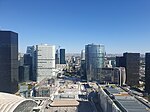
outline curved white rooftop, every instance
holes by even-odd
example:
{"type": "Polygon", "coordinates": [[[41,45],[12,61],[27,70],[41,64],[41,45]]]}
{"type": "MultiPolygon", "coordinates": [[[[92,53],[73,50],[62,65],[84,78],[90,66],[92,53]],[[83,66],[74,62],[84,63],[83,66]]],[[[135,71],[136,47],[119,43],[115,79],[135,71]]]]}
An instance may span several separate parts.
{"type": "Polygon", "coordinates": [[[22,97],[7,93],[0,92],[0,112],[14,112],[17,107],[22,103],[28,101],[35,102],[32,100],[26,99],[22,97]]]}

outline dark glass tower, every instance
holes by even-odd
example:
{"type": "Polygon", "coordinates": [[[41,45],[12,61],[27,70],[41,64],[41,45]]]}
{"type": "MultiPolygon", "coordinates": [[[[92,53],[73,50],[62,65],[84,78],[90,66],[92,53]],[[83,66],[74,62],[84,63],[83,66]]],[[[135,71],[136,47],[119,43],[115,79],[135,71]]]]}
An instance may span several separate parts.
{"type": "MultiPolygon", "coordinates": [[[[32,82],[34,78],[32,69],[33,67],[32,68],[33,64],[32,62],[34,61],[32,61],[33,57],[29,54],[24,54],[24,64],[25,66],[23,67],[28,66],[29,68],[29,80],[32,80],[32,82]]],[[[26,75],[28,75],[27,73],[26,75]]]]}
{"type": "Polygon", "coordinates": [[[125,65],[127,77],[127,84],[131,86],[138,85],[139,83],[139,73],[140,59],[140,53],[125,53],[123,54],[125,61],[125,65]]]}
{"type": "Polygon", "coordinates": [[[34,46],[27,46],[26,54],[30,54],[30,56],[26,56],[29,58],[27,60],[25,59],[24,61],[31,60],[32,57],[32,64],[31,62],[27,63],[25,61],[25,65],[30,65],[30,78],[29,79],[33,81],[36,81],[36,51],[34,46]]]}
{"type": "Polygon", "coordinates": [[[125,67],[126,71],[126,76],[127,74],[126,79],[127,77],[126,81],[126,84],[131,86],[138,85],[139,83],[139,73],[140,59],[140,53],[125,53],[124,52],[123,57],[116,57],[116,66],[119,67],[125,67]]]}
{"type": "Polygon", "coordinates": [[[60,64],[66,64],[65,57],[65,49],[60,49],[60,64]]]}
{"type": "Polygon", "coordinates": [[[59,64],[59,50],[57,48],[55,55],[55,64],[59,64]]]}
{"type": "Polygon", "coordinates": [[[0,91],[2,92],[15,93],[18,89],[18,34],[14,32],[10,31],[0,31],[0,91]]]}
{"type": "Polygon", "coordinates": [[[119,56],[121,57],[116,57],[116,67],[124,67],[125,65],[125,61],[124,57],[123,57],[119,56]]]}
{"type": "Polygon", "coordinates": [[[145,56],[145,90],[149,95],[150,93],[150,53],[146,53],[145,56]]]}

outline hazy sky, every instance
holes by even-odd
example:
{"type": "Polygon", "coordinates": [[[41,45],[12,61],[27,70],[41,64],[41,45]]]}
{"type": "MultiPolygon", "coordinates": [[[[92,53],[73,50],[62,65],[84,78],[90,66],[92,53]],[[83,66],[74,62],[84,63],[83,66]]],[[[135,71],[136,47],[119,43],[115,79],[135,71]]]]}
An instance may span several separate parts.
{"type": "Polygon", "coordinates": [[[106,51],[108,53],[113,53],[134,52],[139,52],[143,53],[149,51],[150,51],[150,0],[0,0],[0,29],[5,30],[11,30],[19,33],[19,49],[22,53],[26,50],[26,46],[30,45],[34,45],[38,44],[45,43],[52,45],[60,46],[66,49],[67,52],[79,52],[83,49],[85,45],[90,43],[101,44],[105,45],[106,51]]]}

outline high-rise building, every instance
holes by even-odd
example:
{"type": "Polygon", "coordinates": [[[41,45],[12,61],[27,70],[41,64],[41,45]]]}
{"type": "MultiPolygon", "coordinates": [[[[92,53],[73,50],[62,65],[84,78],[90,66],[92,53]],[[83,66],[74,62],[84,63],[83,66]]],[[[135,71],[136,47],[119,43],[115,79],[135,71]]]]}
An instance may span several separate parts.
{"type": "Polygon", "coordinates": [[[86,80],[87,80],[86,71],[86,67],[85,60],[81,60],[81,65],[80,69],[81,79],[86,80]]]}
{"type": "Polygon", "coordinates": [[[2,92],[6,92],[13,93],[17,91],[18,89],[18,34],[14,32],[10,31],[0,31],[0,91],[2,92]]]}
{"type": "Polygon", "coordinates": [[[32,67],[32,58],[30,54],[24,54],[24,65],[31,65],[32,67]]]}
{"type": "Polygon", "coordinates": [[[35,47],[33,46],[27,46],[26,54],[31,54],[29,55],[34,56],[35,47]]]}
{"type": "Polygon", "coordinates": [[[28,65],[22,65],[24,66],[19,66],[19,82],[25,82],[30,80],[30,66],[28,65]]]}
{"type": "Polygon", "coordinates": [[[104,63],[105,53],[104,45],[99,45],[89,44],[85,46],[85,55],[86,71],[87,78],[88,82],[90,80],[99,80],[98,70],[99,68],[103,68],[104,67],[104,63]]]}
{"type": "Polygon", "coordinates": [[[45,78],[50,78],[55,77],[55,46],[51,46],[46,44],[41,44],[43,45],[36,45],[37,58],[35,59],[37,59],[36,63],[37,61],[37,80],[38,82],[44,79],[45,78]]]}
{"type": "Polygon", "coordinates": [[[85,60],[85,50],[82,50],[81,53],[81,60],[85,60]]]}
{"type": "Polygon", "coordinates": [[[24,64],[24,53],[18,53],[18,66],[23,66],[24,64]]]}
{"type": "Polygon", "coordinates": [[[66,64],[65,57],[65,49],[60,49],[60,64],[66,64]]]}
{"type": "Polygon", "coordinates": [[[124,67],[125,65],[125,60],[123,56],[118,57],[117,55],[116,60],[116,67],[124,67]]]}
{"type": "Polygon", "coordinates": [[[123,55],[125,59],[125,65],[127,77],[127,84],[131,86],[138,85],[139,83],[139,73],[140,59],[140,53],[124,53],[123,55]]]}
{"type": "Polygon", "coordinates": [[[59,57],[59,50],[57,48],[55,56],[55,64],[60,64],[59,57]]]}
{"type": "Polygon", "coordinates": [[[87,80],[86,71],[85,57],[85,50],[82,50],[81,53],[81,64],[80,62],[81,66],[80,69],[81,79],[83,80],[87,80]]]}
{"type": "MultiPolygon", "coordinates": [[[[32,59],[33,59],[31,55],[29,54],[24,54],[24,68],[25,72],[26,72],[25,74],[28,75],[27,73],[30,73],[29,74],[29,79],[27,80],[33,80],[34,79],[33,72],[33,68],[32,70],[33,66],[32,68],[33,64],[32,61],[33,63],[32,59]],[[25,71],[30,71],[28,72],[25,71]],[[27,66],[28,66],[28,67],[27,68],[27,66]],[[30,70],[27,70],[28,69],[30,70]]],[[[27,78],[26,77],[26,79],[27,79],[27,78]]]]}
{"type": "Polygon", "coordinates": [[[21,66],[19,66],[18,69],[18,74],[19,82],[24,82],[24,69],[23,65],[21,66]]]}
{"type": "Polygon", "coordinates": [[[145,56],[145,90],[149,95],[150,93],[150,53],[146,53],[145,56]]]}
{"type": "Polygon", "coordinates": [[[27,46],[26,54],[30,54],[30,55],[32,58],[32,65],[31,63],[32,67],[31,66],[32,69],[32,76],[30,76],[30,80],[35,81],[36,81],[36,53],[35,46],[27,46]]]}
{"type": "Polygon", "coordinates": [[[131,86],[138,85],[139,83],[139,73],[140,59],[140,53],[125,53],[124,52],[123,57],[117,57],[116,60],[116,66],[119,67],[125,67],[126,71],[126,76],[127,74],[126,79],[126,84],[131,86]]]}

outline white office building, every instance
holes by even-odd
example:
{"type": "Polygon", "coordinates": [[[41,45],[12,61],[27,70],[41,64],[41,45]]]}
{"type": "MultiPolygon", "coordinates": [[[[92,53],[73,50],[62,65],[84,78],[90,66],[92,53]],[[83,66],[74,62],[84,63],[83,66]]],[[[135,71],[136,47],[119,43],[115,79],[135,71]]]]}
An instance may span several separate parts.
{"type": "Polygon", "coordinates": [[[48,44],[44,44],[40,45],[36,45],[37,56],[36,60],[37,58],[37,81],[39,82],[43,80],[45,78],[50,78],[55,77],[55,46],[47,45],[48,44]]]}

